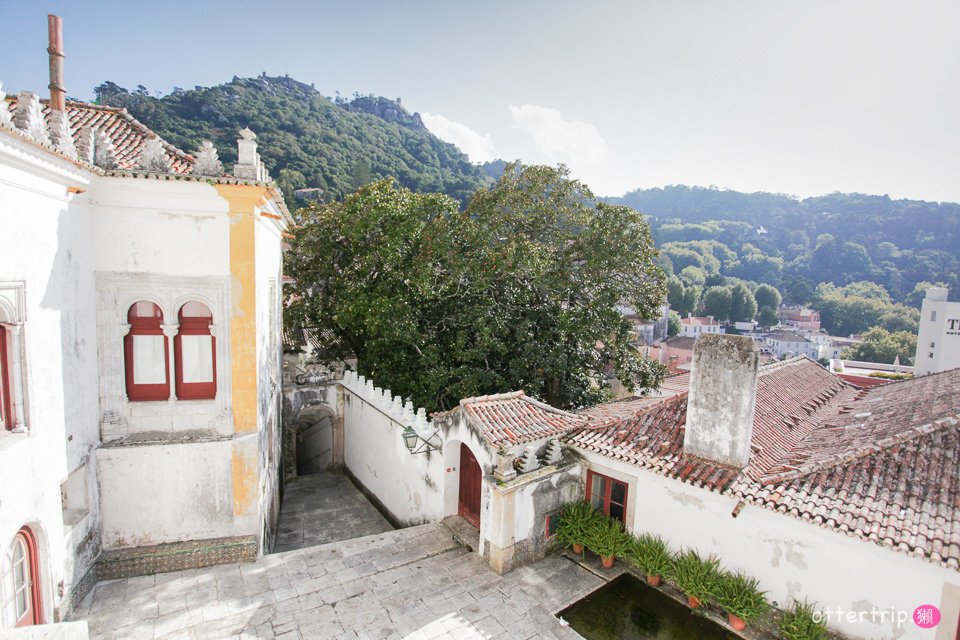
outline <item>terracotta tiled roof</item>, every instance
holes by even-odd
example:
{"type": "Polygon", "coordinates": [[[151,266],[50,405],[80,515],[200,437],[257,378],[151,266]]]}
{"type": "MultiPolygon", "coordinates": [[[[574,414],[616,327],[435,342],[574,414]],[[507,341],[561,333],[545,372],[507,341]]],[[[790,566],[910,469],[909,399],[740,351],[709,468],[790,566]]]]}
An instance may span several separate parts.
{"type": "Polygon", "coordinates": [[[521,391],[462,399],[459,406],[451,412],[437,415],[449,415],[459,411],[471,425],[479,431],[492,447],[496,449],[503,445],[514,445],[563,434],[585,425],[588,421],[585,417],[557,409],[527,396],[521,391]]]}
{"type": "MultiPolygon", "coordinates": [[[[109,136],[113,143],[119,170],[138,170],[137,164],[144,144],[151,138],[160,137],[151,130],[131,116],[125,109],[94,105],[87,103],[72,101],[67,101],[66,106],[75,143],[79,144],[82,130],[87,127],[95,128],[109,136]]],[[[194,163],[193,157],[161,139],[167,156],[171,162],[171,173],[186,174],[194,163]]],[[[17,97],[7,97],[7,107],[12,113],[17,103],[17,97]]],[[[44,117],[49,118],[48,100],[42,100],[44,117]]]]}
{"type": "Polygon", "coordinates": [[[663,381],[660,387],[660,392],[669,392],[673,394],[685,393],[688,391],[690,382],[690,372],[684,372],[679,374],[666,377],[663,381]]]}
{"type": "Polygon", "coordinates": [[[760,367],[750,465],[740,472],[682,454],[687,400],[686,393],[638,408],[632,416],[603,418],[604,411],[590,410],[592,424],[566,438],[571,445],[642,467],[870,541],[907,552],[951,568],[960,568],[960,392],[960,369],[866,390],[855,389],[807,358],[801,357],[760,367]]]}
{"type": "Polygon", "coordinates": [[[670,338],[662,343],[664,345],[676,349],[693,350],[696,338],[688,336],[679,336],[679,335],[670,338]]]}
{"type": "Polygon", "coordinates": [[[765,335],[766,338],[777,341],[784,342],[799,342],[801,343],[810,342],[807,338],[800,334],[792,331],[788,331],[778,330],[765,335]]]}

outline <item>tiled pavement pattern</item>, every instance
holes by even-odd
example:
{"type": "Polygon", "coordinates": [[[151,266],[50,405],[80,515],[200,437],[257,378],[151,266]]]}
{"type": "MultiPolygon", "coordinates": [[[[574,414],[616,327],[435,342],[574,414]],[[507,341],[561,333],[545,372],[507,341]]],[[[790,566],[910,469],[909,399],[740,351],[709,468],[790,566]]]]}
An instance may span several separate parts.
{"type": "Polygon", "coordinates": [[[295,478],[285,488],[274,552],[281,552],[394,530],[390,524],[362,494],[345,475],[333,473],[319,473],[295,478]]]}
{"type": "Polygon", "coordinates": [[[232,638],[258,639],[485,640],[577,639],[581,636],[560,624],[553,614],[597,588],[603,580],[562,556],[552,556],[499,577],[479,557],[456,544],[443,524],[430,524],[347,541],[265,556],[255,563],[194,570],[99,583],[72,617],[88,619],[91,638],[181,638],[194,640],[232,638]]]}

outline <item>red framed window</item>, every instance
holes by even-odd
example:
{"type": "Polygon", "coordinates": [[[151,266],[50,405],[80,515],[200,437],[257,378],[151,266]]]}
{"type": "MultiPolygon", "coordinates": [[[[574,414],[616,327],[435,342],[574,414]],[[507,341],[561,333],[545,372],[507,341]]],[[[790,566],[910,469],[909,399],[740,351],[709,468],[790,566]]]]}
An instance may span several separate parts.
{"type": "Polygon", "coordinates": [[[124,338],[124,349],[126,388],[128,399],[132,401],[155,401],[168,399],[170,394],[169,383],[169,343],[161,327],[163,320],[162,312],[158,305],[147,301],[140,301],[133,304],[128,311],[129,332],[124,338]]]}
{"type": "Polygon", "coordinates": [[[11,398],[11,388],[10,363],[7,344],[7,332],[5,326],[0,323],[0,427],[4,430],[12,430],[15,426],[15,422],[13,414],[13,404],[11,398]]]}
{"type": "Polygon", "coordinates": [[[611,518],[619,520],[626,525],[626,508],[628,487],[626,483],[592,471],[588,471],[587,480],[587,496],[592,507],[611,518]]]}
{"type": "Polygon", "coordinates": [[[214,399],[216,394],[216,372],[215,339],[211,334],[212,314],[209,308],[202,303],[190,301],[183,305],[179,311],[179,329],[174,341],[175,371],[175,386],[177,399],[214,399]]]}

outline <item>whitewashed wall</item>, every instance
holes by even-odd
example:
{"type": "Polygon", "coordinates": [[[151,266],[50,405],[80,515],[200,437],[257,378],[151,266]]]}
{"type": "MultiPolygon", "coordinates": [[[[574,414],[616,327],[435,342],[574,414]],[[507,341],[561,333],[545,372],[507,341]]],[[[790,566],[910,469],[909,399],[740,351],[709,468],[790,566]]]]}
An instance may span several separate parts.
{"type": "Polygon", "coordinates": [[[57,586],[62,580],[65,595],[83,575],[99,552],[98,511],[91,453],[97,442],[96,344],[91,217],[85,194],[68,194],[67,187],[90,188],[91,176],[67,162],[37,152],[31,146],[9,136],[0,136],[0,284],[23,283],[22,331],[27,433],[0,433],[0,563],[6,562],[6,552],[21,526],[30,525],[39,538],[44,616],[50,622],[63,601],[57,586]],[[75,469],[87,482],[76,511],[65,521],[59,487],[75,469]]]}
{"type": "Polygon", "coordinates": [[[126,548],[189,540],[256,534],[259,530],[256,516],[234,516],[234,499],[231,464],[235,454],[244,457],[257,445],[258,434],[253,433],[242,437],[209,442],[128,447],[105,447],[97,450],[103,520],[103,548],[126,548]]]}
{"type": "Polygon", "coordinates": [[[443,451],[413,454],[407,449],[401,436],[405,425],[413,425],[424,438],[429,437],[435,429],[426,418],[424,410],[415,411],[412,405],[392,396],[352,372],[346,372],[343,379],[344,462],[350,472],[403,526],[440,520],[444,514],[444,482],[445,464],[443,451]]]}
{"type": "MultiPolygon", "coordinates": [[[[944,601],[944,594],[951,586],[960,587],[960,572],[808,523],[792,517],[746,504],[735,519],[731,514],[738,501],[641,469],[584,452],[592,470],[629,482],[627,518],[634,532],[653,532],[663,537],[674,550],[686,546],[717,555],[727,569],[739,569],[757,578],[772,600],[784,605],[794,599],[818,601],[820,609],[841,607],[845,612],[896,609],[911,614],[920,604],[933,604],[945,610],[956,611],[955,605],[944,601]]],[[[832,620],[831,627],[855,639],[900,638],[907,640],[940,640],[933,630],[922,630],[909,621],[899,630],[889,613],[885,620],[869,621],[832,620]]],[[[955,613],[951,628],[957,628],[955,613]]],[[[943,629],[952,623],[945,619],[943,629]]]]}

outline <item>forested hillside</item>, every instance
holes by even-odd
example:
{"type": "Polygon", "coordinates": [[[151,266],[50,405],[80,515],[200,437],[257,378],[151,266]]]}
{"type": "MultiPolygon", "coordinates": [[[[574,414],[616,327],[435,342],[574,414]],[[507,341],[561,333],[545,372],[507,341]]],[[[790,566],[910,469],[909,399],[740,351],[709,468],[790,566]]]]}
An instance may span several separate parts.
{"type": "Polygon", "coordinates": [[[403,186],[419,192],[442,192],[464,202],[476,188],[492,181],[456,147],[437,138],[424,127],[418,115],[407,112],[398,101],[380,97],[355,95],[352,100],[324,97],[311,86],[283,77],[236,78],[220,86],[180,90],[158,98],[141,86],[131,92],[108,81],[95,89],[101,104],[127,108],[131,114],[173,144],[189,152],[196,150],[203,139],[213,140],[225,164],[235,161],[237,130],[247,126],[258,135],[259,150],[269,170],[289,197],[293,189],[315,186],[324,189],[327,198],[338,198],[377,178],[392,176],[403,186]]]}

